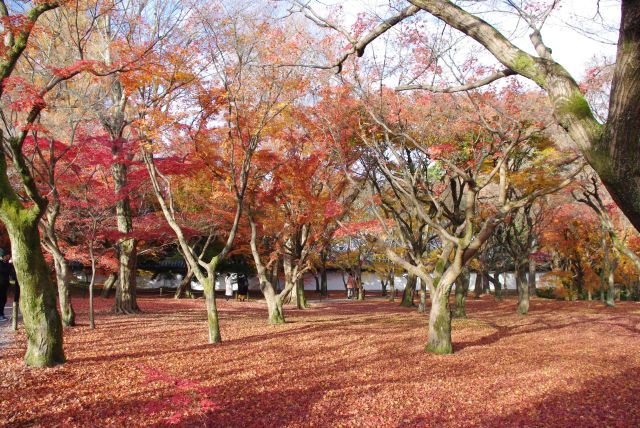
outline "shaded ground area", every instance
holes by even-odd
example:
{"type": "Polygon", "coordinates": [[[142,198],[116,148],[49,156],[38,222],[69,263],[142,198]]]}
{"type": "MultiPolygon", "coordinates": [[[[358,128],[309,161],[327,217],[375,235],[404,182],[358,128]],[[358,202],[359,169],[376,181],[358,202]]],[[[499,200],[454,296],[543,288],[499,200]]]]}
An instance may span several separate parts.
{"type": "Polygon", "coordinates": [[[65,340],[68,363],[50,370],[25,369],[21,361],[25,346],[23,329],[0,352],[0,425],[116,426],[165,425],[232,427],[331,426],[411,427],[416,426],[640,426],[640,304],[624,302],[614,309],[603,309],[598,303],[533,300],[530,317],[515,316],[515,301],[494,302],[489,296],[468,304],[470,319],[454,321],[455,356],[435,356],[424,354],[427,316],[382,300],[316,302],[309,311],[287,310],[289,324],[275,327],[267,326],[264,302],[254,301],[248,303],[219,301],[224,344],[208,346],[203,299],[176,301],[170,298],[142,297],[139,302],[145,314],[129,317],[109,315],[106,300],[98,299],[97,330],[88,330],[86,300],[75,300],[80,326],[66,331],[65,340]]]}

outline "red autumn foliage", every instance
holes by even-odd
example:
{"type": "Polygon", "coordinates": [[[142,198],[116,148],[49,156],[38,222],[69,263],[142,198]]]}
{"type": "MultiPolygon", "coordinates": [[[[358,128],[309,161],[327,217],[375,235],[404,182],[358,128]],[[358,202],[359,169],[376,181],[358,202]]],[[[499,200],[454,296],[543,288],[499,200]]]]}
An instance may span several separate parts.
{"type": "Polygon", "coordinates": [[[287,310],[290,322],[276,327],[266,325],[264,302],[218,302],[225,343],[216,346],[206,345],[205,313],[201,309],[202,301],[140,297],[144,313],[126,320],[109,312],[110,301],[97,300],[97,330],[87,329],[87,300],[74,300],[80,327],[64,330],[68,363],[49,370],[36,370],[23,367],[24,333],[2,330],[0,376],[4,396],[0,403],[0,426],[106,426],[374,426],[378,427],[419,426],[637,426],[640,422],[637,400],[640,382],[635,374],[640,366],[640,317],[637,303],[621,303],[614,309],[604,309],[598,303],[533,300],[531,314],[525,318],[513,314],[514,300],[496,302],[489,298],[468,302],[469,320],[454,320],[453,332],[456,353],[447,357],[424,354],[426,316],[376,298],[360,303],[331,300],[315,304],[311,310],[287,310]]]}

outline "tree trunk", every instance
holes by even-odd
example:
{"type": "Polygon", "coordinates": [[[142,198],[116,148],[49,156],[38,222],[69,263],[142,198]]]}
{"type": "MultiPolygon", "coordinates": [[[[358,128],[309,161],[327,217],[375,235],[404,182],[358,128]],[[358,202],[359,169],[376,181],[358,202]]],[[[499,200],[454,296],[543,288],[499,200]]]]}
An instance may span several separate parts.
{"type": "Polygon", "coordinates": [[[207,276],[204,280],[203,286],[206,304],[208,327],[209,343],[216,344],[221,342],[221,337],[219,327],[219,322],[216,304],[215,283],[216,274],[215,270],[207,270],[207,276]]]}
{"type": "Polygon", "coordinates": [[[102,287],[101,297],[106,298],[108,298],[111,291],[114,287],[115,286],[118,279],[117,280],[118,277],[116,273],[111,273],[107,278],[104,283],[102,287]]]}
{"type": "Polygon", "coordinates": [[[500,281],[500,273],[496,272],[495,274],[494,272],[494,281],[493,281],[495,292],[495,298],[499,300],[503,299],[502,292],[502,285],[500,281]]]}
{"type": "Polygon", "coordinates": [[[16,302],[15,297],[15,293],[13,296],[13,302],[11,305],[11,326],[13,329],[13,331],[18,331],[18,302],[16,302]]]}
{"type": "Polygon", "coordinates": [[[614,258],[611,253],[613,252],[610,246],[607,238],[606,227],[604,223],[602,223],[602,236],[603,258],[602,262],[603,264],[603,268],[601,274],[601,298],[604,302],[605,306],[610,307],[614,307],[615,303],[614,299],[615,295],[614,281],[615,265],[614,258]],[[606,290],[606,301],[605,298],[605,288],[606,290]]]}
{"type": "Polygon", "coordinates": [[[25,356],[25,362],[28,366],[41,367],[50,367],[65,362],[63,347],[62,324],[57,309],[54,285],[51,281],[48,268],[42,252],[37,221],[34,225],[24,219],[19,219],[14,222],[5,222],[11,243],[13,261],[21,289],[20,308],[23,315],[24,324],[27,337],[27,350],[25,356]]]}
{"type": "Polygon", "coordinates": [[[116,290],[115,312],[121,314],[132,314],[140,312],[136,299],[136,275],[137,271],[136,266],[137,262],[136,239],[122,239],[119,244],[119,284],[116,290]]]}
{"type": "Polygon", "coordinates": [[[326,265],[325,266],[324,262],[321,268],[320,276],[321,280],[320,293],[323,297],[328,295],[328,283],[326,265]]]}
{"type": "Polygon", "coordinates": [[[417,278],[414,274],[408,274],[406,285],[403,294],[400,306],[407,307],[413,307],[414,305],[413,299],[415,291],[416,286],[417,278]]]}
{"type": "Polygon", "coordinates": [[[261,284],[261,289],[265,298],[267,304],[268,314],[268,320],[269,324],[276,325],[285,323],[285,319],[284,315],[282,302],[278,295],[274,292],[273,287],[270,287],[265,284],[261,284]]]}
{"type": "Polygon", "coordinates": [[[416,289],[418,285],[418,282],[420,282],[420,293],[419,291],[420,301],[418,307],[418,312],[423,314],[426,310],[426,301],[427,299],[426,286],[423,285],[421,280],[417,277],[416,284],[416,289]]]}
{"type": "Polygon", "coordinates": [[[188,270],[185,276],[182,280],[177,289],[174,298],[179,300],[184,295],[190,298],[191,294],[191,281],[194,275],[192,269],[188,266],[188,270]]]}
{"type": "Polygon", "coordinates": [[[386,278],[382,277],[380,278],[379,278],[381,285],[381,295],[382,297],[386,297],[387,295],[387,285],[386,278]]]}
{"type": "Polygon", "coordinates": [[[525,267],[525,262],[520,262],[516,264],[516,282],[518,294],[518,298],[517,313],[524,315],[528,315],[529,305],[529,285],[527,281],[525,267]]]}
{"type": "Polygon", "coordinates": [[[282,300],[283,304],[286,305],[290,305],[295,303],[297,306],[297,297],[294,300],[292,296],[297,296],[297,288],[297,284],[292,284],[291,279],[287,279],[286,274],[285,277],[284,290],[289,289],[290,287],[291,291],[289,292],[284,294],[282,300]]]}
{"type": "Polygon", "coordinates": [[[306,299],[304,288],[304,276],[298,278],[296,282],[295,292],[296,298],[296,304],[298,309],[307,309],[310,307],[306,299]]]}
{"type": "Polygon", "coordinates": [[[640,134],[640,67],[640,3],[636,0],[623,0],[614,74],[612,82],[608,117],[603,138],[595,143],[599,146],[587,157],[599,175],[613,199],[638,231],[640,228],[640,152],[639,148],[640,134]]]}
{"type": "Polygon", "coordinates": [[[488,272],[483,271],[482,274],[482,286],[483,294],[490,294],[490,277],[488,272]]]}
{"type": "MultiPolygon", "coordinates": [[[[119,285],[116,290],[116,299],[114,309],[115,312],[121,314],[131,314],[140,312],[136,299],[137,250],[137,242],[135,238],[130,237],[126,237],[119,240],[117,245],[119,264],[119,285]]],[[[125,194],[116,204],[117,227],[119,232],[125,235],[129,235],[133,232],[132,216],[129,198],[125,194]]],[[[117,162],[112,165],[112,173],[114,181],[116,193],[120,193],[126,189],[127,183],[127,166],[123,163],[117,162]]],[[[114,144],[112,150],[114,157],[118,157],[118,144],[114,144]]]]}
{"type": "Polygon", "coordinates": [[[455,294],[456,306],[454,316],[457,318],[467,318],[466,309],[466,299],[468,291],[470,280],[470,275],[468,269],[464,268],[456,281],[455,286],[455,294]]]}
{"type": "MultiPolygon", "coordinates": [[[[478,41],[510,70],[531,79],[547,92],[556,121],[569,135],[604,183],[613,199],[636,229],[640,231],[640,151],[637,146],[640,139],[640,75],[640,4],[637,0],[623,0],[615,66],[610,92],[608,118],[604,128],[595,118],[577,83],[565,69],[551,58],[551,53],[544,44],[536,42],[538,57],[530,55],[514,46],[492,26],[476,16],[469,14],[453,2],[446,1],[412,0],[413,3],[478,41]]],[[[535,31],[531,35],[532,41],[536,35],[535,31]]]]}
{"type": "Polygon", "coordinates": [[[481,296],[483,292],[483,286],[482,282],[483,276],[483,272],[478,271],[476,274],[475,282],[474,287],[474,299],[480,299],[481,296]]]}
{"type": "Polygon", "coordinates": [[[392,272],[389,275],[389,280],[390,296],[389,301],[391,302],[395,302],[396,293],[395,284],[395,274],[396,273],[392,272]]]}
{"type": "Polygon", "coordinates": [[[269,271],[269,277],[268,279],[276,294],[279,290],[279,278],[278,274],[279,264],[279,260],[276,260],[269,271]]]}
{"type": "Polygon", "coordinates": [[[70,278],[69,266],[64,257],[52,253],[54,260],[54,265],[56,277],[61,315],[62,322],[64,327],[75,326],[75,312],[72,306],[70,292],[69,280],[70,278]]]}
{"type": "Polygon", "coordinates": [[[449,354],[453,353],[451,337],[451,315],[449,305],[449,297],[450,287],[445,284],[439,284],[431,294],[431,305],[428,330],[428,341],[426,347],[427,352],[439,354],[449,354]]]}
{"type": "Polygon", "coordinates": [[[614,279],[616,266],[616,262],[610,260],[608,272],[608,283],[606,297],[606,301],[605,303],[607,307],[615,307],[615,283],[614,279]]]}
{"type": "Polygon", "coordinates": [[[528,279],[527,277],[530,298],[532,296],[536,296],[536,273],[537,267],[535,259],[534,260],[531,256],[528,261],[528,279]]]}
{"type": "Polygon", "coordinates": [[[365,298],[364,286],[362,280],[362,265],[361,254],[359,251],[358,255],[358,259],[356,265],[354,278],[356,289],[356,300],[363,301],[365,298]]]}
{"type": "Polygon", "coordinates": [[[314,274],[314,278],[316,289],[315,287],[315,291],[319,293],[320,291],[320,280],[319,275],[315,274],[314,274]]]}
{"type": "MultiPolygon", "coordinates": [[[[96,271],[96,262],[95,257],[93,251],[93,241],[91,241],[90,251],[91,265],[91,277],[89,287],[89,321],[90,329],[95,329],[94,308],[94,303],[93,299],[94,295],[94,290],[96,271]]],[[[94,236],[95,234],[95,229],[94,230],[94,236]]],[[[95,222],[93,226],[95,227],[95,222]]]]}

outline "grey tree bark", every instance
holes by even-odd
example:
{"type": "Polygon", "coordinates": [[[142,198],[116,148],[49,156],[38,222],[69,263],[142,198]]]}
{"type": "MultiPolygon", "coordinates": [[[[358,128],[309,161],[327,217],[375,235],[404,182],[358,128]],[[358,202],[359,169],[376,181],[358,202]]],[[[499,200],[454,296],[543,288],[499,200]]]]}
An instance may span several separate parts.
{"type": "Polygon", "coordinates": [[[529,297],[529,285],[527,281],[527,273],[526,271],[527,265],[526,261],[521,260],[516,262],[516,283],[518,295],[518,299],[517,312],[522,315],[527,315],[528,313],[530,301],[529,297]]]}
{"type": "Polygon", "coordinates": [[[407,277],[407,281],[402,297],[401,301],[400,306],[407,307],[411,307],[415,306],[413,301],[417,282],[417,278],[414,274],[409,273],[407,277]]]}
{"type": "Polygon", "coordinates": [[[468,292],[470,281],[470,274],[467,268],[464,268],[461,273],[458,277],[455,283],[455,298],[456,304],[455,308],[454,317],[459,318],[467,318],[466,309],[466,299],[468,292]]]}
{"type": "Polygon", "coordinates": [[[114,289],[117,284],[115,283],[118,281],[118,277],[116,273],[110,273],[106,280],[104,282],[102,288],[101,297],[106,298],[108,298],[110,293],[114,289]]]}

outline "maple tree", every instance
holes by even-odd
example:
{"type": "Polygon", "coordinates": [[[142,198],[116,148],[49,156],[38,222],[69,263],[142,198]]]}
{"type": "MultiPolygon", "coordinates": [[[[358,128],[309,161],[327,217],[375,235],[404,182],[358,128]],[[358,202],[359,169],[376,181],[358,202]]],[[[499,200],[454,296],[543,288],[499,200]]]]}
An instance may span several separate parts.
{"type": "Polygon", "coordinates": [[[14,119],[10,122],[5,122],[2,138],[2,155],[0,159],[0,216],[8,231],[14,253],[13,258],[23,295],[21,306],[29,339],[25,359],[26,365],[39,366],[51,366],[65,361],[60,317],[56,308],[55,290],[49,276],[49,271],[42,252],[38,226],[47,209],[48,201],[38,188],[37,183],[28,165],[24,150],[25,142],[32,133],[37,135],[40,130],[37,123],[41,113],[48,105],[44,98],[61,84],[84,71],[89,66],[82,62],[63,63],[61,67],[49,66],[47,78],[30,82],[18,76],[18,67],[37,22],[43,14],[60,6],[61,2],[54,1],[36,3],[23,13],[11,11],[3,2],[0,12],[5,22],[2,32],[4,42],[0,64],[0,93],[3,99],[3,114],[14,119]],[[9,160],[18,174],[27,203],[22,202],[18,191],[9,180],[8,172],[9,160]]]}
{"type": "MultiPolygon", "coordinates": [[[[248,377],[268,377],[292,365],[286,376],[316,374],[312,390],[340,389],[348,378],[373,383],[405,376],[377,368],[417,359],[417,340],[429,312],[426,351],[442,355],[465,349],[457,359],[440,363],[424,354],[428,364],[411,371],[443,382],[416,390],[424,405],[424,392],[489,390],[474,374],[454,379],[445,372],[468,367],[470,353],[483,352],[482,367],[510,386],[493,367],[510,359],[493,346],[498,341],[522,347],[515,370],[571,353],[555,338],[549,354],[541,322],[557,329],[558,336],[584,343],[601,353],[608,350],[631,370],[622,337],[608,336],[598,344],[570,328],[578,322],[595,336],[604,327],[633,335],[636,317],[630,304],[615,302],[640,296],[639,220],[638,191],[624,184],[638,179],[636,76],[629,74],[637,65],[637,5],[624,0],[618,57],[613,66],[605,59],[595,59],[580,85],[557,63],[542,40],[542,25],[559,2],[506,2],[530,31],[536,55],[519,49],[480,16],[486,3],[439,1],[390,2],[392,17],[359,14],[349,30],[340,24],[341,6],[326,6],[337,18],[324,18],[310,3],[294,0],[288,10],[265,3],[154,1],[0,2],[0,218],[9,237],[20,285],[25,328],[11,345],[0,330],[0,352],[9,390],[25,389],[34,394],[16,394],[20,414],[10,414],[10,424],[44,422],[37,385],[50,381],[68,401],[50,413],[60,424],[89,420],[84,409],[76,421],[68,412],[110,394],[119,405],[125,379],[151,396],[129,401],[120,414],[107,416],[104,403],[94,413],[114,424],[130,423],[142,410],[156,424],[238,424],[235,393],[250,391],[259,397],[247,421],[306,423],[427,424],[390,399],[388,412],[372,412],[366,397],[348,419],[325,413],[335,407],[346,413],[354,406],[336,402],[329,393],[316,400],[307,421],[286,414],[292,392],[235,382],[216,367],[202,365],[214,352],[248,377]],[[137,261],[143,256],[185,260],[187,271],[175,295],[182,296],[194,277],[204,288],[204,302],[136,296],[137,261]],[[95,361],[104,369],[94,376],[106,392],[70,400],[67,375],[88,375],[84,364],[50,372],[15,371],[25,341],[27,366],[51,366],[64,362],[63,331],[73,358],[95,361]],[[240,258],[239,271],[250,273],[255,266],[264,302],[217,302],[215,280],[240,258]],[[307,302],[303,275],[313,272],[320,295],[328,294],[327,268],[353,274],[357,290],[356,302],[307,302]],[[393,302],[397,276],[408,273],[400,305],[364,297],[364,272],[375,272],[393,302]],[[589,302],[530,301],[538,264],[559,298],[590,300],[597,291],[608,308],[589,302]],[[348,376],[319,373],[317,339],[346,359],[348,376]],[[117,273],[119,282],[111,314],[106,300],[93,300],[98,272],[117,273]],[[482,65],[475,51],[457,50],[459,35],[452,28],[480,42],[503,66],[482,65]],[[71,295],[71,263],[90,268],[89,299],[71,295]],[[202,305],[206,311],[208,343],[229,342],[221,347],[193,345],[194,336],[204,342],[202,305]],[[517,302],[502,286],[512,268],[516,275],[517,302]],[[199,379],[190,379],[186,352],[198,356],[199,379]],[[596,173],[573,183],[582,167],[580,152],[596,173]],[[125,357],[127,376],[114,376],[113,363],[125,357]],[[467,299],[471,272],[476,272],[475,300],[467,299]],[[114,321],[117,314],[135,314],[141,321],[114,321]],[[425,11],[448,24],[419,21],[425,11]],[[255,324],[266,306],[269,327],[255,324]],[[514,76],[519,74],[539,85],[535,89],[514,76]],[[413,308],[418,280],[421,284],[417,311],[413,308]],[[566,149],[566,134],[580,150],[566,149]],[[157,345],[162,358],[143,350],[157,345]],[[495,299],[483,295],[494,283],[495,299]],[[150,310],[140,312],[138,297],[150,310]],[[377,39],[382,48],[367,49],[377,39]],[[273,406],[274,393],[283,398],[273,406]]],[[[485,415],[473,408],[469,421],[488,424],[517,423],[521,413],[485,415]]],[[[571,377],[557,367],[542,375],[546,388],[571,377]]],[[[581,368],[600,369],[589,351],[580,355],[581,368]]],[[[516,398],[533,396],[514,387],[516,398]]],[[[461,419],[450,415],[441,419],[453,423],[461,419]]],[[[63,401],[48,396],[43,403],[63,401]]]]}
{"type": "MultiPolygon", "coordinates": [[[[541,152],[541,157],[530,165],[526,180],[520,181],[517,173],[510,173],[509,166],[515,157],[514,150],[521,144],[532,144],[540,130],[539,125],[526,119],[526,114],[540,114],[535,105],[528,113],[526,102],[518,106],[506,91],[502,100],[509,102],[513,109],[522,108],[520,122],[494,113],[499,110],[492,104],[493,100],[484,93],[466,105],[448,97],[446,105],[440,97],[428,96],[412,103],[401,95],[390,96],[384,111],[371,112],[371,127],[365,138],[372,150],[384,184],[417,213],[432,233],[438,237],[441,247],[437,261],[431,263],[419,254],[408,261],[392,251],[387,251],[388,257],[422,279],[429,287],[431,302],[427,351],[439,353],[452,353],[450,330],[449,292],[465,267],[493,234],[497,226],[508,220],[513,212],[530,204],[536,199],[568,185],[581,166],[566,177],[554,177],[547,171],[554,154],[541,152]],[[446,128],[419,128],[411,120],[415,114],[428,117],[435,123],[450,123],[446,128]],[[480,195],[490,187],[491,182],[497,185],[488,203],[481,200],[480,195]],[[455,117],[447,111],[447,104],[456,106],[455,117]],[[460,118],[460,110],[477,119],[460,118]],[[543,169],[543,174],[532,174],[538,168],[543,169]],[[455,129],[456,119],[461,126],[455,129]]],[[[465,294],[461,285],[459,300],[462,305],[465,294]]],[[[407,236],[406,232],[400,227],[399,232],[407,236]]],[[[567,162],[561,158],[559,166],[567,162]]],[[[555,173],[559,172],[556,164],[555,173]]]]}
{"type": "MultiPolygon", "coordinates": [[[[479,76],[472,76],[468,80],[438,85],[429,72],[441,69],[434,66],[433,56],[426,55],[431,67],[423,67],[424,50],[414,49],[417,72],[407,76],[410,83],[398,85],[398,90],[424,90],[449,93],[473,90],[509,76],[519,75],[532,81],[547,93],[556,121],[571,138],[574,144],[597,173],[622,211],[636,228],[640,228],[639,192],[627,188],[626,184],[630,177],[637,181],[639,174],[638,125],[640,104],[637,100],[640,87],[637,83],[638,53],[640,49],[640,28],[638,21],[640,6],[633,0],[622,0],[617,51],[609,101],[609,114],[606,122],[602,123],[597,120],[578,83],[565,68],[553,59],[552,51],[545,42],[542,35],[545,22],[562,2],[505,2],[505,11],[516,16],[526,29],[536,54],[531,54],[518,47],[504,35],[510,33],[508,27],[502,32],[488,22],[484,13],[489,6],[478,4],[462,7],[450,0],[411,0],[391,9],[390,15],[382,19],[364,15],[351,32],[338,22],[323,17],[306,2],[292,1],[293,5],[319,26],[332,30],[346,38],[347,45],[326,64],[316,64],[318,68],[335,69],[339,72],[352,56],[362,57],[367,47],[392,29],[427,14],[477,42],[496,59],[500,67],[479,76]]],[[[438,51],[436,47],[428,46],[429,50],[438,51]]]]}
{"type": "Polygon", "coordinates": [[[606,279],[608,284],[607,291],[606,306],[614,306],[615,286],[614,278],[617,261],[612,260],[611,250],[617,252],[620,256],[624,255],[627,259],[633,263],[636,271],[640,271],[640,257],[630,247],[624,240],[620,238],[612,219],[612,212],[615,216],[615,207],[605,203],[599,189],[600,185],[597,177],[592,175],[583,182],[580,195],[574,195],[576,200],[589,206],[596,214],[600,222],[602,234],[602,248],[604,252],[602,276],[606,279]]]}
{"type": "Polygon", "coordinates": [[[185,18],[192,9],[177,2],[157,2],[135,1],[122,4],[111,13],[104,16],[104,35],[97,48],[102,50],[106,64],[119,63],[126,65],[119,73],[115,73],[110,80],[104,82],[98,93],[105,101],[98,111],[97,117],[110,144],[112,159],[112,170],[114,191],[121,196],[116,206],[117,229],[122,234],[116,245],[119,262],[118,283],[114,308],[117,312],[126,314],[139,312],[136,300],[136,273],[138,242],[134,229],[134,210],[132,203],[136,196],[137,183],[131,175],[141,168],[141,162],[136,159],[140,140],[136,123],[154,114],[154,108],[159,112],[165,98],[188,77],[180,74],[181,69],[174,67],[178,58],[169,54],[173,48],[176,55],[180,53],[179,44],[171,42],[178,37],[178,32],[184,28],[185,18]],[[166,88],[154,87],[154,77],[175,72],[175,81],[166,88]]]}

